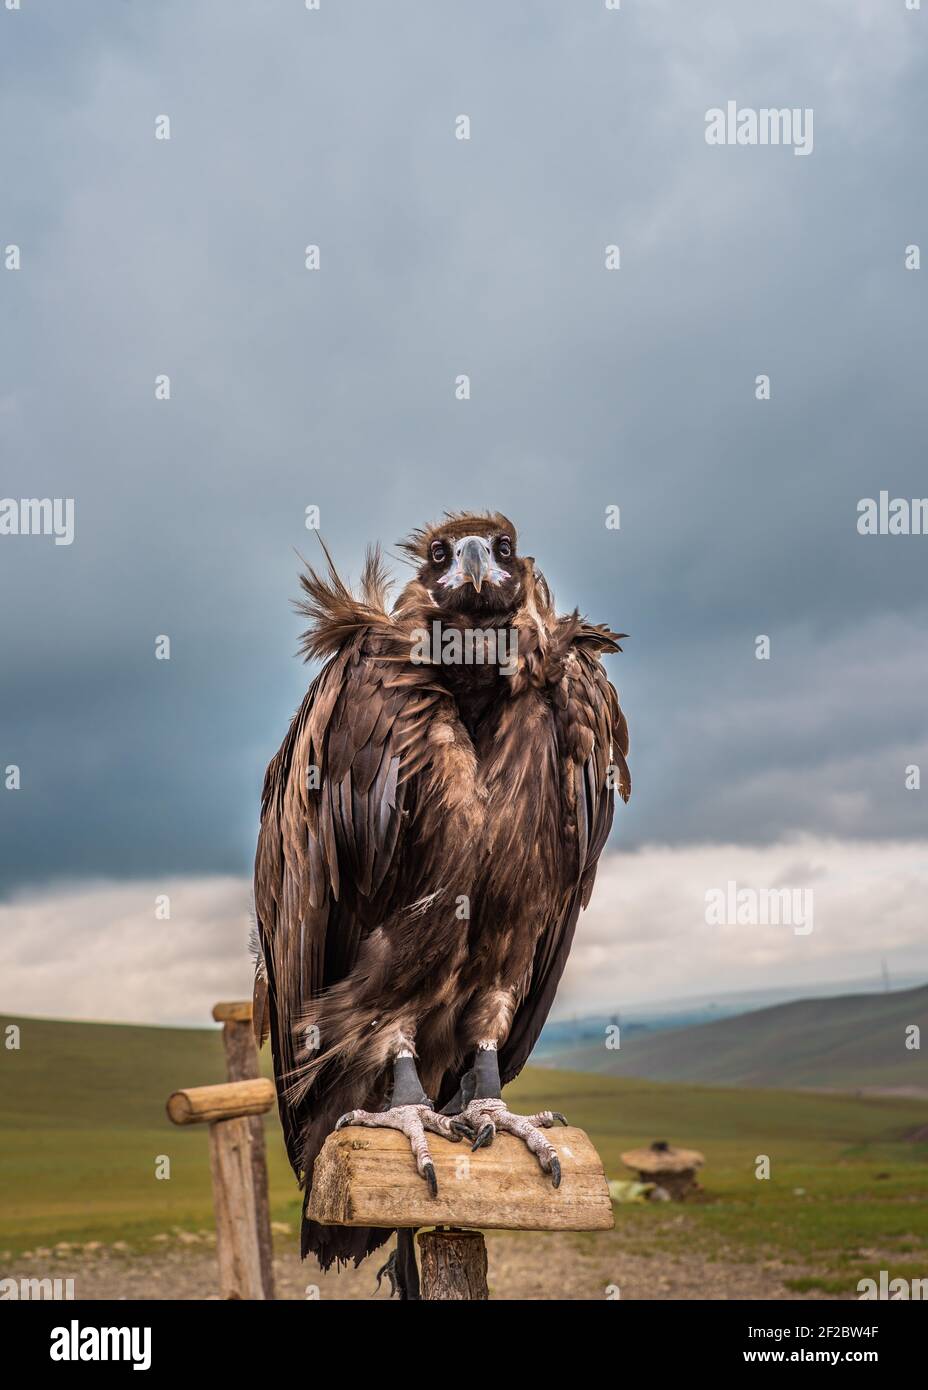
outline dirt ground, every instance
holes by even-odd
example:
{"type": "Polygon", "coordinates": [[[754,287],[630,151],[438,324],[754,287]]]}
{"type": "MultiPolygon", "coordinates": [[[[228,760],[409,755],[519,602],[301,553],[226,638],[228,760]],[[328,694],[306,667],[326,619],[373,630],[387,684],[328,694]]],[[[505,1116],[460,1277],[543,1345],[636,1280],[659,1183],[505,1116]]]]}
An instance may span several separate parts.
{"type": "MultiPolygon", "coordinates": [[[[773,1300],[797,1298],[782,1282],[804,1271],[773,1261],[748,1264],[710,1259],[694,1254],[652,1257],[622,1253],[614,1240],[580,1244],[566,1233],[487,1234],[491,1298],[501,1300],[588,1300],[620,1297],[624,1300],[723,1299],[773,1300]]],[[[198,1300],[218,1297],[214,1239],[208,1232],[167,1235],[154,1251],[141,1254],[117,1246],[63,1247],[32,1252],[2,1267],[0,1275],[17,1278],[73,1278],[75,1299],[198,1300]]],[[[292,1241],[278,1239],[275,1266],[277,1299],[313,1299],[350,1300],[389,1296],[386,1279],[376,1293],[376,1271],[386,1255],[378,1252],[359,1268],[323,1274],[309,1262],[302,1265],[292,1241]]]]}

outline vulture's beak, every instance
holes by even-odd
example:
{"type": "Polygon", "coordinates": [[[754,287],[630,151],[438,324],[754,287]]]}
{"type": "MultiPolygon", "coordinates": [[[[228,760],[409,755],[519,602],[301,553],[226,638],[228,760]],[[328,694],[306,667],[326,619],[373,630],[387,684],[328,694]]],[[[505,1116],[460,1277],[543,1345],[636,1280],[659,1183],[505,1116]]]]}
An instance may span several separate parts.
{"type": "Polygon", "coordinates": [[[489,545],[479,537],[468,537],[462,542],[459,560],[460,569],[465,580],[469,579],[479,594],[485,579],[489,576],[491,564],[489,545]]]}
{"type": "Polygon", "coordinates": [[[479,594],[485,582],[497,583],[511,576],[494,561],[489,541],[480,536],[472,535],[461,538],[455,545],[453,563],[448,573],[438,581],[445,587],[457,588],[469,582],[479,594]]]}

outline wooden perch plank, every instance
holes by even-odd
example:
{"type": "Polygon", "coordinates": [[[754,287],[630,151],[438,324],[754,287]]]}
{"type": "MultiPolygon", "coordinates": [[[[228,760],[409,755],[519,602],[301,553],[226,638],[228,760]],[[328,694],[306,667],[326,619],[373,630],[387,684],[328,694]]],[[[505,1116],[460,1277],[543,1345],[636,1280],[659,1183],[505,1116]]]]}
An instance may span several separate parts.
{"type": "Polygon", "coordinates": [[[179,1090],[171,1095],[167,1103],[167,1114],[172,1122],[179,1125],[227,1120],[236,1117],[260,1114],[270,1109],[276,1098],[275,1088],[270,1080],[261,1078],[179,1090]]]}
{"type": "Polygon", "coordinates": [[[587,1135],[580,1128],[552,1128],[545,1132],[559,1154],[563,1174],[560,1188],[555,1190],[524,1143],[509,1135],[499,1134],[491,1146],[472,1154],[467,1143],[455,1144],[436,1135],[428,1135],[439,1189],[437,1198],[430,1198],[425,1181],[418,1175],[406,1136],[392,1130],[348,1127],[330,1135],[315,1162],[309,1216],[320,1224],[389,1227],[417,1227],[444,1224],[482,1229],[567,1230],[610,1230],[614,1224],[611,1200],[600,1159],[587,1135]]]}

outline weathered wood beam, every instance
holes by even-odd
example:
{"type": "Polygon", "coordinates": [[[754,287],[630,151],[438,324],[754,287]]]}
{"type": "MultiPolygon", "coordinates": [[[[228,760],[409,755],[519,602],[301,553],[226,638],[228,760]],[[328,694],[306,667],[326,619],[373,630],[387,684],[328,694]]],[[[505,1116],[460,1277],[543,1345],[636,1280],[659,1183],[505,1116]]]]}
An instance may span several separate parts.
{"type": "Polygon", "coordinates": [[[510,1135],[498,1134],[491,1147],[472,1153],[467,1143],[455,1144],[438,1136],[428,1135],[438,1183],[438,1197],[430,1198],[426,1183],[417,1173],[406,1136],[392,1130],[349,1127],[330,1135],[315,1162],[309,1216],[322,1224],[386,1227],[460,1226],[481,1229],[550,1230],[606,1230],[614,1226],[612,1203],[600,1159],[587,1135],[578,1128],[555,1128],[545,1131],[561,1158],[562,1182],[556,1191],[524,1144],[510,1135]]]}
{"type": "Polygon", "coordinates": [[[212,1011],[212,1016],[215,1021],[224,1023],[232,1021],[251,1023],[252,1017],[252,1001],[243,1001],[221,1002],[216,1004],[212,1011]]]}
{"type": "Polygon", "coordinates": [[[167,1114],[172,1122],[179,1125],[229,1120],[235,1118],[262,1114],[270,1109],[276,1098],[275,1087],[269,1079],[261,1078],[215,1085],[182,1089],[173,1093],[167,1101],[167,1114]]]}
{"type": "Polygon", "coordinates": [[[221,1299],[263,1300],[266,1296],[256,1215],[250,1121],[246,1116],[211,1123],[209,1129],[209,1146],[217,1240],[217,1254],[221,1299]]]}

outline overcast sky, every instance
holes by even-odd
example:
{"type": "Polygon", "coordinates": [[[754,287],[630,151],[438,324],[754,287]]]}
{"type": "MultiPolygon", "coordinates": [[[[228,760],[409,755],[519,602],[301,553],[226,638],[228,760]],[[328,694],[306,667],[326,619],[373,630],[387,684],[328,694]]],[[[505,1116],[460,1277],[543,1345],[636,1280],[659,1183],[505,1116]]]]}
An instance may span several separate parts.
{"type": "MultiPolygon", "coordinates": [[[[75,541],[0,535],[0,768],[21,767],[21,789],[0,789],[0,884],[7,1007],[37,978],[28,935],[43,894],[83,941],[87,892],[129,892],[146,922],[153,883],[232,884],[244,920],[262,774],[309,677],[295,657],[298,551],[317,553],[303,514],[314,503],[339,565],[356,577],[368,541],[387,545],[449,507],[498,508],[512,517],[561,603],[631,634],[610,668],[631,721],[634,799],[619,815],[601,903],[616,935],[615,989],[623,988],[621,871],[689,874],[695,854],[712,854],[712,883],[740,845],[776,875],[797,838],[818,846],[833,873],[865,852],[887,877],[882,903],[928,859],[925,791],[905,790],[905,767],[928,764],[928,536],[858,536],[859,498],[926,495],[928,271],[905,270],[905,247],[928,249],[928,16],[898,0],[624,1],[616,13],[597,0],[465,5],[284,0],[22,0],[20,11],[0,10],[0,248],[20,247],[21,269],[0,269],[0,497],[74,497],[75,541]],[[814,148],[708,146],[705,112],[727,103],[813,109],[814,148]],[[171,637],[171,661],[155,661],[157,635],[171,637]],[[471,400],[454,399],[458,374],[471,376],[471,400]],[[154,399],[158,374],[170,375],[171,400],[154,399]],[[304,268],[306,245],[320,246],[321,269],[304,268]],[[770,375],[771,400],[755,399],[757,375],[770,375]],[[770,636],[771,660],[755,660],[757,635],[770,636]],[[605,528],[607,506],[621,507],[621,530],[605,528]],[[610,244],[620,246],[621,270],[604,268],[610,244]],[[454,138],[458,116],[470,117],[470,140],[454,138]],[[171,140],[155,139],[156,118],[167,115],[171,140]]],[[[675,928],[680,990],[712,985],[717,965],[675,928]]],[[[874,956],[900,925],[910,955],[926,933],[909,915],[876,922],[868,906],[874,956]]],[[[829,972],[850,972],[860,941],[832,933],[829,972]]],[[[240,959],[243,929],[233,918],[213,953],[240,959]]],[[[770,983],[745,953],[729,985],[770,983]]],[[[44,1013],[67,1007],[50,984],[44,1013]]],[[[566,986],[585,998],[578,965],[566,986]]]]}

